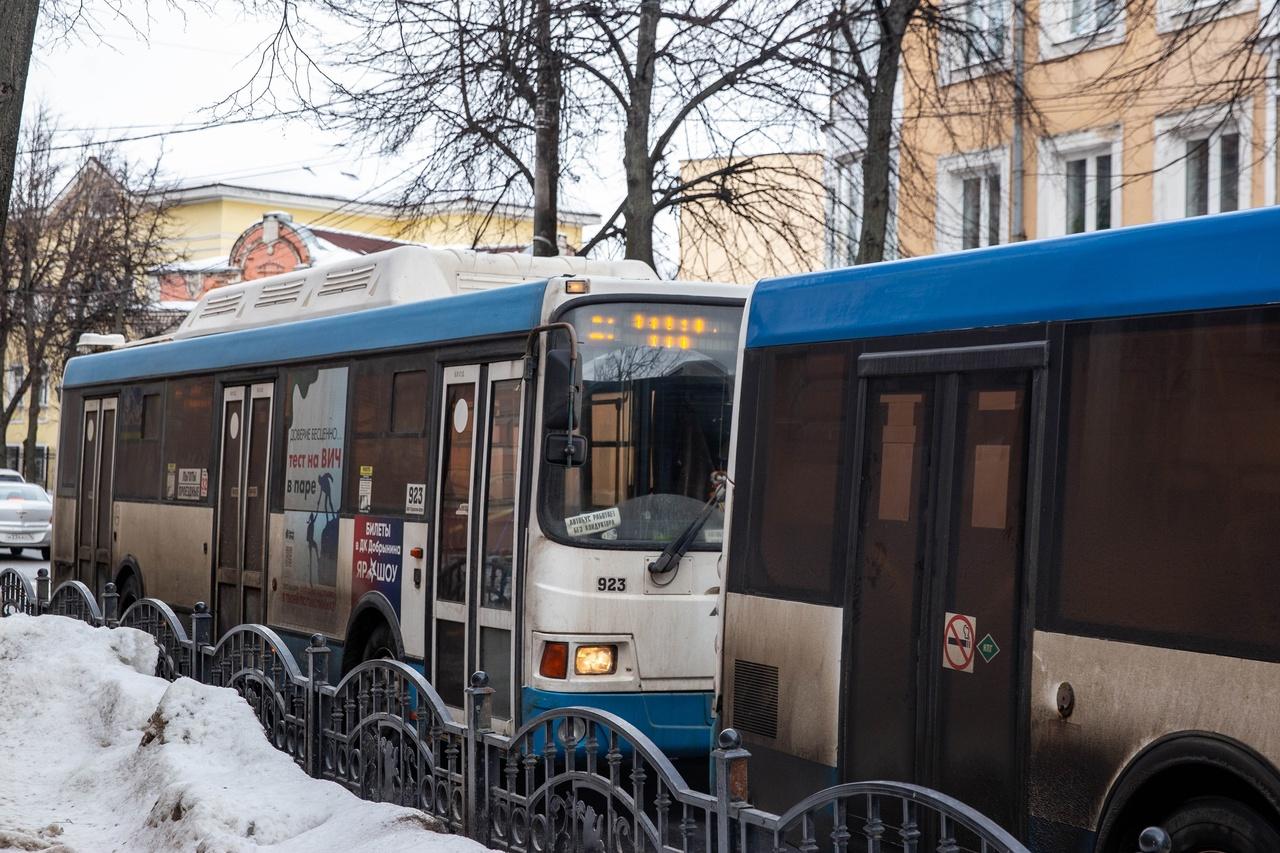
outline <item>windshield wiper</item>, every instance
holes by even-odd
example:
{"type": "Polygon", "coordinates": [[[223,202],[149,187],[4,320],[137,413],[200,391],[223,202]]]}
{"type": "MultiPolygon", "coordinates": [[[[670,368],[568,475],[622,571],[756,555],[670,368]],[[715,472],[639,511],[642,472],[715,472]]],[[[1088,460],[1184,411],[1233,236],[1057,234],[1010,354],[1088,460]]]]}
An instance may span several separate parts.
{"type": "Polygon", "coordinates": [[[711,497],[682,533],[670,542],[659,556],[649,564],[648,569],[652,575],[657,576],[674,572],[718,504],[724,498],[726,478],[720,473],[715,489],[711,497]]]}

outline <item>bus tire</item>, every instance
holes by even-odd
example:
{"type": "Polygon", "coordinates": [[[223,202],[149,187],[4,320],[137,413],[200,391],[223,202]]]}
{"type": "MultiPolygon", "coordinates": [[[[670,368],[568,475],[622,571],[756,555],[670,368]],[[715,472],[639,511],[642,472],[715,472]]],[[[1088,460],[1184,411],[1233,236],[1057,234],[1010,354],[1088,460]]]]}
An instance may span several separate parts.
{"type": "Polygon", "coordinates": [[[140,584],[135,573],[127,570],[121,574],[117,584],[117,591],[119,595],[118,604],[118,614],[122,615],[128,608],[142,597],[140,584]]]}
{"type": "Polygon", "coordinates": [[[1191,798],[1173,811],[1161,824],[1173,841],[1172,853],[1268,853],[1280,850],[1280,834],[1274,826],[1250,807],[1233,799],[1222,797],[1207,796],[1191,798]]]}
{"type": "Polygon", "coordinates": [[[380,621],[369,634],[360,655],[360,662],[379,659],[397,659],[397,646],[394,633],[386,622],[380,621]]]}

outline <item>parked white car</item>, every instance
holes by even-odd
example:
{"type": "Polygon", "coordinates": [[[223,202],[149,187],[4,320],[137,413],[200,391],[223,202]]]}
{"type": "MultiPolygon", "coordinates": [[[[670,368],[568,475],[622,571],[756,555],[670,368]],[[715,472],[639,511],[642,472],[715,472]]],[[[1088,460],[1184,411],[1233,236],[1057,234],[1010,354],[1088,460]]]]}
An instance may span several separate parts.
{"type": "Polygon", "coordinates": [[[0,468],[0,483],[15,482],[27,482],[20,472],[14,469],[4,468],[0,468]]]}
{"type": "Polygon", "coordinates": [[[0,480],[0,547],[7,547],[13,556],[20,556],[24,549],[37,549],[46,561],[50,557],[52,501],[46,491],[36,484],[0,480]]]}

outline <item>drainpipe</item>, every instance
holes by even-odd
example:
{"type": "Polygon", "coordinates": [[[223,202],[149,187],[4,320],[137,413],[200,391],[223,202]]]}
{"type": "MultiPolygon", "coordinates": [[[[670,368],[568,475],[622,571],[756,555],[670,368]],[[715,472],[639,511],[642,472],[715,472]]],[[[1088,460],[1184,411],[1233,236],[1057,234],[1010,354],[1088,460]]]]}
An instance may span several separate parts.
{"type": "Polygon", "coordinates": [[[1013,53],[1013,123],[1011,149],[1011,241],[1018,242],[1027,240],[1024,218],[1024,192],[1025,170],[1023,145],[1025,100],[1024,86],[1025,72],[1025,31],[1026,17],[1025,0],[1013,0],[1012,25],[1013,53]]]}

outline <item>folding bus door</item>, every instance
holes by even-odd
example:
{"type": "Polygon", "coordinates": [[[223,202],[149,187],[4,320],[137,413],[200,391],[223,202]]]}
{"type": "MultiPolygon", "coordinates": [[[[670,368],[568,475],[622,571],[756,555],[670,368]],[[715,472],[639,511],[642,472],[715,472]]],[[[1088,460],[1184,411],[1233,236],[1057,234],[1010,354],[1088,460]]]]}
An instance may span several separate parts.
{"type": "Polygon", "coordinates": [[[862,421],[859,519],[845,646],[850,669],[843,701],[845,755],[841,776],[846,779],[880,778],[926,784],[973,806],[1016,833],[1022,808],[1021,706],[1024,637],[1030,629],[1025,602],[1027,487],[1038,370],[1045,356],[1045,346],[1036,344],[949,351],[932,359],[919,353],[865,356],[859,361],[862,421]]]}
{"type": "Polygon", "coordinates": [[[77,505],[77,577],[99,595],[112,578],[114,525],[113,518],[113,486],[117,399],[112,397],[86,400],[84,404],[81,440],[81,465],[77,505]]]}
{"type": "Polygon", "coordinates": [[[437,491],[437,530],[433,610],[431,680],[444,701],[460,714],[470,674],[477,669],[485,669],[495,690],[494,715],[499,721],[512,719],[518,662],[514,605],[519,584],[517,556],[519,443],[523,391],[520,361],[480,365],[454,366],[445,369],[437,491]]]}
{"type": "Polygon", "coordinates": [[[239,624],[265,621],[264,577],[266,568],[268,488],[273,387],[271,383],[224,387],[218,495],[216,569],[216,616],[219,635],[239,624]]]}

